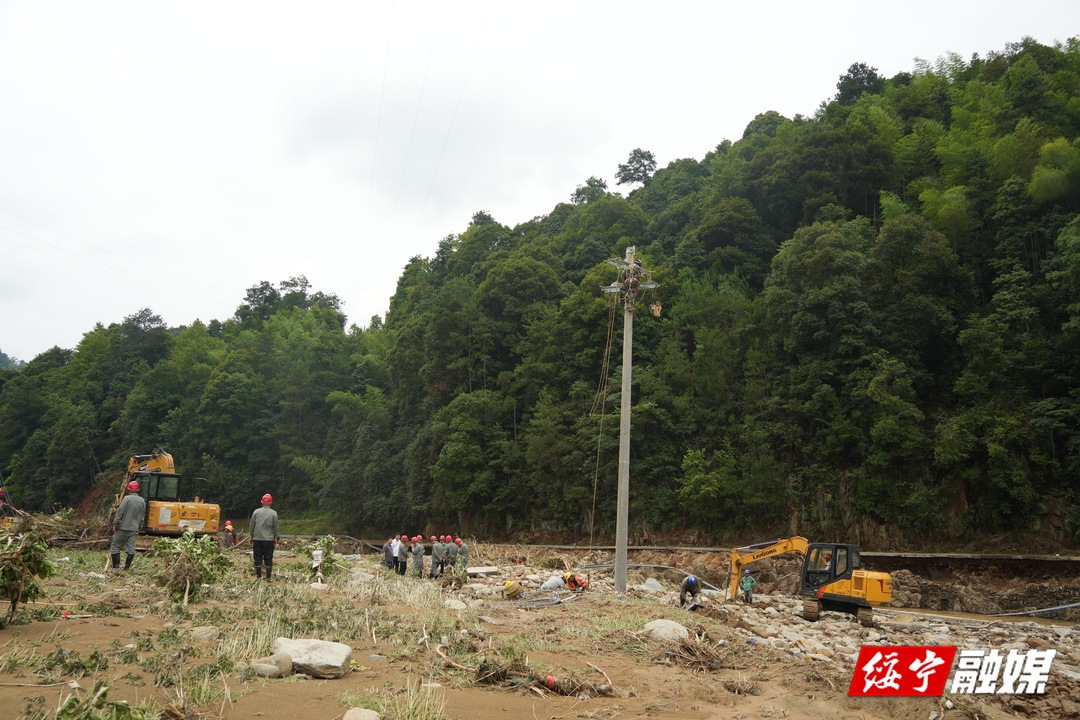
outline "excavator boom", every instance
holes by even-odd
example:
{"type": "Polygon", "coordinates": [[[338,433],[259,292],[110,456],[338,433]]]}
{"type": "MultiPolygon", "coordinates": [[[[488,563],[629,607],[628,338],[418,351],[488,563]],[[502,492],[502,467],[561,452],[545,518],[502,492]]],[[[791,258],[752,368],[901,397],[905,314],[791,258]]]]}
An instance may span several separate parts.
{"type": "Polygon", "coordinates": [[[752,564],[766,558],[789,553],[804,556],[810,543],[806,538],[799,536],[769,542],[732,549],[730,555],[730,570],[728,594],[729,599],[734,600],[737,594],[739,579],[745,566],[752,564]]]}

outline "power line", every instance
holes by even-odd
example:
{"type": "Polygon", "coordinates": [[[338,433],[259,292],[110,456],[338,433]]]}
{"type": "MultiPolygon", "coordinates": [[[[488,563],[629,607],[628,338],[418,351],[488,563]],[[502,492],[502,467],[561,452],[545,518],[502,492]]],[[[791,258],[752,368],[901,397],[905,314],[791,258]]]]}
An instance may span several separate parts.
{"type": "Polygon", "coordinates": [[[368,227],[371,223],[371,200],[375,179],[376,165],[381,128],[381,124],[388,72],[390,52],[392,43],[393,23],[396,4],[391,3],[391,11],[390,22],[386,37],[386,47],[384,58],[383,78],[380,93],[374,144],[372,154],[371,169],[361,242],[362,246],[366,244],[368,227]]]}
{"type": "Polygon", "coordinates": [[[429,51],[425,66],[424,74],[411,128],[404,161],[402,165],[402,170],[393,210],[391,216],[391,222],[389,234],[392,239],[396,223],[397,215],[402,190],[410,157],[421,107],[426,89],[431,62],[434,53],[436,37],[438,33],[442,15],[443,3],[439,3],[435,24],[429,44],[429,51]]]}
{"type": "MultiPolygon", "coordinates": [[[[142,267],[146,263],[127,258],[112,251],[95,245],[75,236],[55,229],[7,209],[0,207],[0,211],[60,236],[71,240],[95,251],[112,257],[129,267],[118,267],[109,263],[50,242],[40,237],[0,224],[0,229],[9,231],[33,241],[96,264],[108,270],[110,274],[120,273],[120,280],[131,281],[131,267],[142,267]]],[[[187,281],[182,285],[169,286],[170,294],[196,299],[210,307],[203,295],[211,295],[225,301],[231,301],[229,297],[210,288],[198,287],[187,281]],[[190,292],[193,287],[198,293],[190,292]]],[[[9,237],[5,237],[9,242],[73,264],[95,272],[104,272],[103,270],[87,267],[66,257],[54,255],[36,247],[19,242],[9,237]]]]}
{"type": "Polygon", "coordinates": [[[426,206],[443,158],[450,134],[453,128],[476,56],[478,48],[485,31],[491,5],[490,1],[485,7],[484,15],[474,43],[469,62],[459,90],[458,96],[449,121],[440,150],[422,205],[420,212],[417,216],[414,232],[418,232],[418,228],[426,210],[426,206]]]}

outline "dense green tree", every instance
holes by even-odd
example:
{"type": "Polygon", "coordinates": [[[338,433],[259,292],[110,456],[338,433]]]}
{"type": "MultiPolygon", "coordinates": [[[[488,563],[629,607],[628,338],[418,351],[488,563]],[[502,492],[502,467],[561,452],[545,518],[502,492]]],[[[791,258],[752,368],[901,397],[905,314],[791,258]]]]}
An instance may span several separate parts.
{"type": "Polygon", "coordinates": [[[657,165],[654,154],[636,147],[630,154],[626,163],[619,164],[616,174],[617,184],[640,184],[647,187],[651,180],[657,165]]]}
{"type": "Polygon", "coordinates": [[[575,204],[581,204],[591,202],[604,196],[607,191],[607,183],[602,179],[594,176],[590,176],[584,185],[579,185],[571,196],[571,201],[575,204]]]}
{"type": "Polygon", "coordinates": [[[877,69],[869,66],[864,63],[853,63],[845,74],[841,76],[837,84],[837,94],[834,100],[843,105],[852,105],[865,94],[877,94],[884,88],[885,80],[878,74],[877,69]]]}

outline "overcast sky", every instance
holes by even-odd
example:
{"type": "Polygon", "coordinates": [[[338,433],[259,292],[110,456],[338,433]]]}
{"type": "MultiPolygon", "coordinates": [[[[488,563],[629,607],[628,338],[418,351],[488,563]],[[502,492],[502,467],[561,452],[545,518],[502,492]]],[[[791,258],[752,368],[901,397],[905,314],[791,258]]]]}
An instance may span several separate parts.
{"type": "Polygon", "coordinates": [[[231,317],[250,286],[305,274],[314,289],[341,296],[350,322],[365,328],[374,314],[384,314],[402,268],[413,255],[431,257],[442,236],[464,232],[473,213],[483,208],[509,227],[548,212],[593,174],[615,188],[616,167],[637,146],[653,152],[661,167],[678,158],[700,158],[727,137],[735,141],[758,112],[812,115],[852,62],[866,62],[885,76],[913,69],[915,57],[933,60],[947,52],[985,55],[1027,35],[1049,45],[1080,34],[1080,3],[1075,0],[851,2],[469,2],[109,2],[0,2],[0,351],[27,361],[54,345],[72,349],[98,322],[107,326],[148,307],[172,327],[231,317]]]}

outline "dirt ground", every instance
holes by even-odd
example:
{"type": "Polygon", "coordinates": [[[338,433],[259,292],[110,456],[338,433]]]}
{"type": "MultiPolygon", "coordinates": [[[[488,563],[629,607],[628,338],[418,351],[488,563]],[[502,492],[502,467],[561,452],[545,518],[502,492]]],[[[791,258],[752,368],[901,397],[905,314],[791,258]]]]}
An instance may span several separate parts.
{"type": "Polygon", "coordinates": [[[387,718],[501,720],[584,718],[692,718],[891,720],[901,718],[1005,717],[994,710],[973,705],[948,710],[939,698],[847,698],[851,667],[751,645],[726,622],[660,604],[650,599],[597,592],[555,606],[532,608],[491,598],[457,611],[443,605],[456,592],[413,579],[386,575],[368,556],[352,563],[354,578],[332,580],[329,590],[312,590],[300,558],[279,560],[277,581],[271,585],[250,579],[249,557],[235,554],[236,571],[186,608],[170,600],[153,581],[153,561],[141,556],[128,576],[99,578],[104,554],[65,550],[60,574],[48,581],[49,598],[20,610],[23,621],[0,630],[0,719],[46,717],[73,691],[72,681],[88,691],[99,679],[109,682],[108,698],[152,708],[151,718],[261,718],[265,720],[335,720],[353,705],[375,708],[387,718]],[[341,679],[262,679],[240,669],[238,663],[269,652],[269,641],[284,627],[301,636],[343,641],[353,648],[354,669],[341,679]],[[480,684],[474,669],[483,660],[505,663],[516,657],[540,672],[612,687],[612,696],[561,695],[529,683],[480,684]],[[641,627],[660,617],[687,625],[711,654],[687,658],[668,645],[644,637],[641,627]],[[218,636],[198,639],[195,628],[216,627],[218,636]]]}

